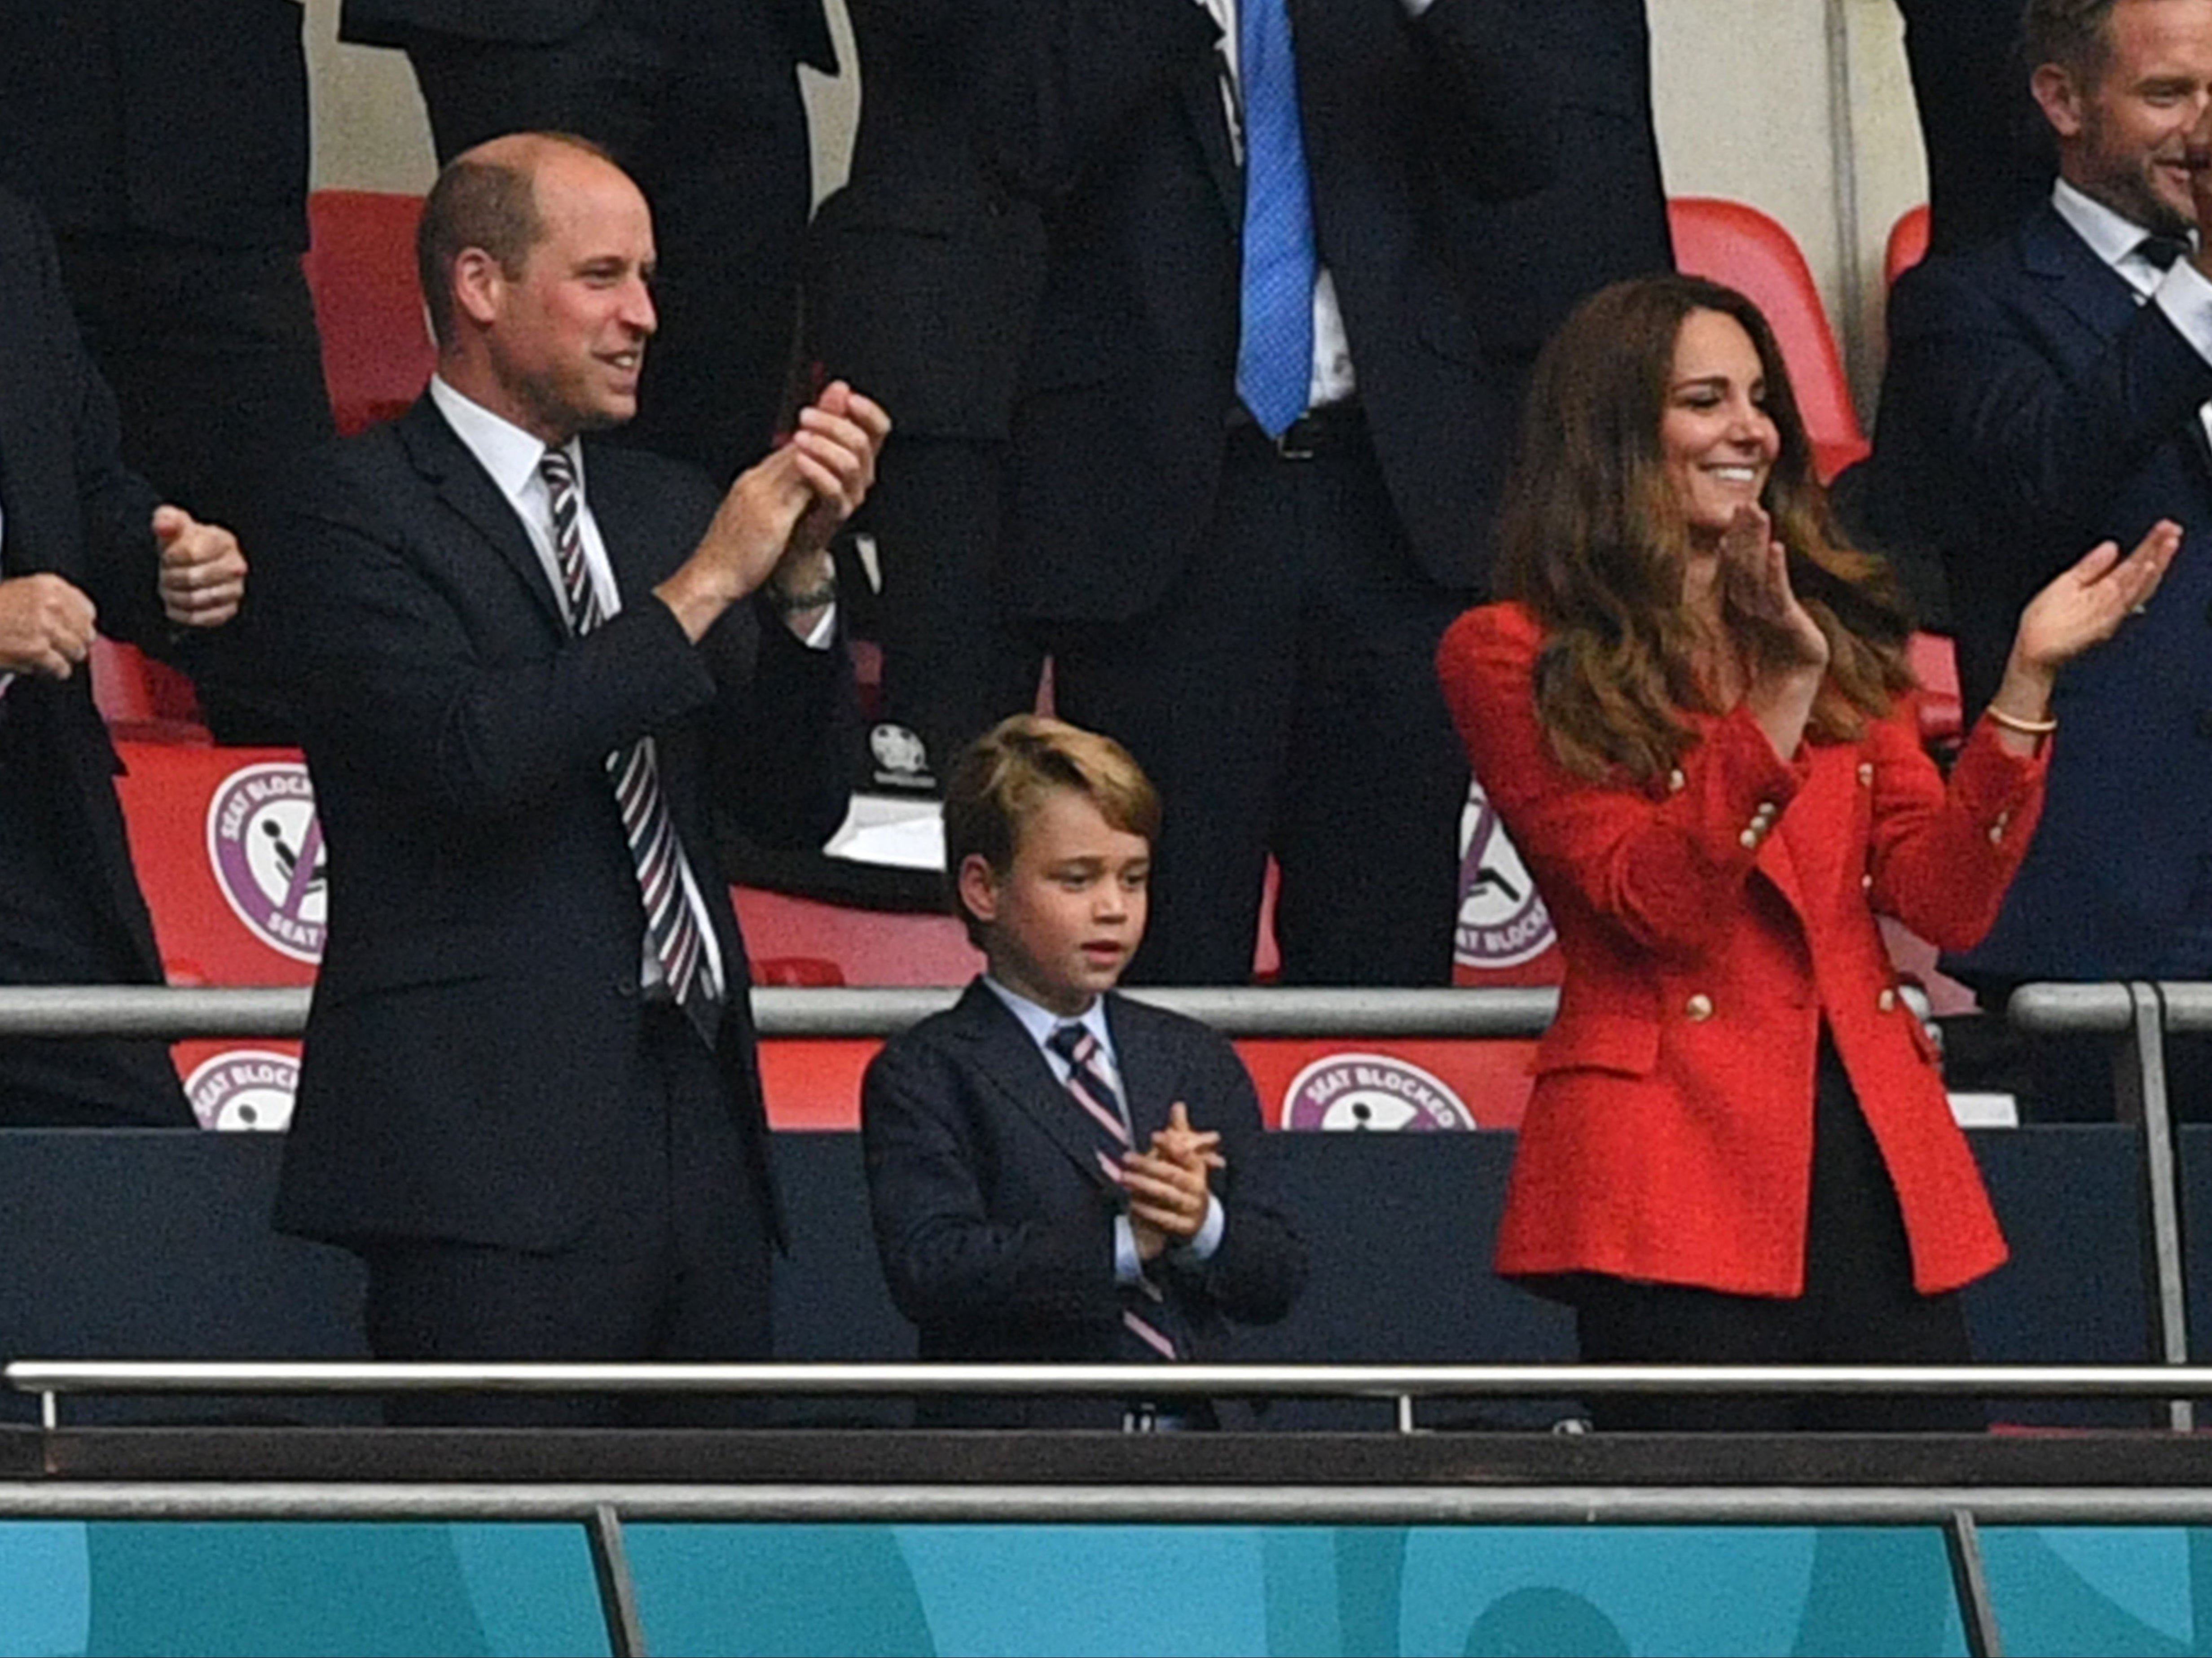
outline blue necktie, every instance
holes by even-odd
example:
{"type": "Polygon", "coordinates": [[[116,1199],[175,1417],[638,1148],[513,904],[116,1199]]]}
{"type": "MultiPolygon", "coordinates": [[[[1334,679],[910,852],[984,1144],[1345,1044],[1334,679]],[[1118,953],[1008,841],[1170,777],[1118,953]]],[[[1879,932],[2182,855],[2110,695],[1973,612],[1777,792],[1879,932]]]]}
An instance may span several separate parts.
{"type": "Polygon", "coordinates": [[[1270,437],[1279,437],[1305,410],[1310,390],[1314,346],[1312,307],[1317,265],[1310,185],[1304,155],[1287,0],[1239,0],[1239,67],[1244,108],[1246,181],[1237,391],[1244,404],[1270,437]]]}

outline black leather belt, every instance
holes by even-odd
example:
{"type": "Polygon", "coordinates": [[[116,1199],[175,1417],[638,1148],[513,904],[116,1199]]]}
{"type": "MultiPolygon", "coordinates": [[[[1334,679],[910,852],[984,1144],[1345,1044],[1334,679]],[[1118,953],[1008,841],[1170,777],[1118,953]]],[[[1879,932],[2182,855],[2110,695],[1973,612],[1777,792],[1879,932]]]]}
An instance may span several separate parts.
{"type": "Polygon", "coordinates": [[[1285,460],[1303,461],[1369,446],[1368,430],[1363,410],[1355,398],[1311,409],[1291,424],[1279,437],[1270,438],[1243,404],[1235,405],[1228,419],[1233,443],[1285,460]]]}

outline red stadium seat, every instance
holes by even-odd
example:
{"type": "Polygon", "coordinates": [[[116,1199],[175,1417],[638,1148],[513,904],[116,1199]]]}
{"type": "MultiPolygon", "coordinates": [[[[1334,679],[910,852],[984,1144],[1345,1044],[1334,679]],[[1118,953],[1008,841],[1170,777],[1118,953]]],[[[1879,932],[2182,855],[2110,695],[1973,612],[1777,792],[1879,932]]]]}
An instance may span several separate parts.
{"type": "Polygon", "coordinates": [[[1918,703],[1918,722],[1923,744],[1939,750],[1954,749],[1964,738],[1963,708],[1954,644],[1950,637],[1917,631],[1909,642],[1907,663],[1922,689],[1918,703]]]}
{"type": "Polygon", "coordinates": [[[1893,285],[1905,272],[1920,263],[1928,252],[1929,242],[1929,209],[1923,203],[1908,210],[1894,223],[1887,240],[1885,260],[1885,284],[1893,285]]]}
{"type": "Polygon", "coordinates": [[[422,198],[410,195],[323,189],[310,197],[311,246],[304,262],[320,331],[325,380],[338,431],[349,435],[404,412],[425,386],[435,361],[415,273],[414,237],[422,198]]]}
{"type": "Polygon", "coordinates": [[[148,658],[132,646],[95,635],[89,663],[96,705],[117,740],[204,744],[213,740],[203,723],[196,694],[189,680],[165,665],[148,658]]]}
{"type": "Polygon", "coordinates": [[[1741,290],[1759,307],[1774,331],[1789,367],[1820,477],[1825,481],[1869,452],[1825,308],[1804,257],[1787,229],[1765,214],[1746,204],[1717,198],[1677,197],[1669,202],[1669,219],[1680,269],[1741,290]]]}

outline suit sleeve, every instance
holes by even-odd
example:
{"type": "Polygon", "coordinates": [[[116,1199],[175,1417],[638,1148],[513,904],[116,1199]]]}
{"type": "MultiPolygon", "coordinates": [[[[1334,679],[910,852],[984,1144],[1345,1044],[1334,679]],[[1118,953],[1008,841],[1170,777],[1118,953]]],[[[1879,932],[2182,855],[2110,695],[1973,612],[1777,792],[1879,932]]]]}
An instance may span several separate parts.
{"type": "Polygon", "coordinates": [[[1986,716],[1976,723],[1947,783],[1921,747],[1908,708],[1872,726],[1865,744],[1874,795],[1869,900],[1876,911],[1892,915],[1946,951],[1964,951],[1977,944],[1994,924],[2008,884],[2027,850],[2040,812],[2051,744],[2047,740],[2033,759],[2008,752],[1986,716]]]}
{"type": "Polygon", "coordinates": [[[1532,194],[1553,182],[1556,172],[1559,100],[1548,62],[1492,0],[1437,0],[1412,24],[1423,51],[1422,122],[1437,154],[1480,196],[1506,198],[1532,194]]]}
{"type": "Polygon", "coordinates": [[[986,1323],[1110,1324],[1119,1314],[1111,1228],[1115,1207],[1102,1187],[1094,1215],[1073,1218],[1062,1210],[1018,1220],[992,1215],[982,1183],[981,1150],[967,1130],[959,1106],[967,1085],[957,1067],[926,1042],[901,1040],[889,1043],[871,1065],[862,1084],[862,1132],[872,1212],[879,1256],[893,1301],[903,1315],[919,1326],[986,1323]]]}
{"type": "Polygon", "coordinates": [[[1219,1248],[1205,1261],[1190,1261],[1168,1251],[1162,1269],[1182,1295],[1201,1300],[1225,1316],[1250,1325],[1277,1322],[1285,1315],[1308,1278],[1308,1248],[1284,1201],[1276,1148],[1266,1131],[1250,1077],[1231,1045],[1209,1030],[1201,1034],[1200,1061],[1185,1102],[1196,1128],[1220,1132],[1225,1167],[1214,1183],[1226,1221],[1219,1248]]]}
{"type": "Polygon", "coordinates": [[[2053,577],[2101,531],[2096,517],[2124,481],[2188,423],[2212,394],[2212,371],[2157,304],[2146,304],[2083,375],[2062,375],[2047,351],[1972,276],[1971,264],[1932,259],[1900,279],[1891,301],[1892,357],[1885,387],[1903,417],[1899,428],[1960,461],[1950,479],[1973,505],[1966,515],[1978,538],[2057,549],[2031,576],[2035,586],[2053,577]]]}
{"type": "Polygon", "coordinates": [[[29,287],[37,320],[29,324],[52,341],[56,349],[49,406],[66,422],[86,552],[85,588],[97,608],[100,632],[165,657],[171,655],[173,633],[158,597],[158,549],[150,525],[158,498],[151,487],[123,463],[118,411],[112,395],[83,346],[61,278],[55,246],[44,227],[25,212],[34,270],[29,287]]]}
{"type": "Polygon", "coordinates": [[[1468,612],[1448,632],[1438,656],[1445,695],[1468,750],[1474,770],[1547,892],[1574,891],[1584,906],[1650,950],[1680,955],[1701,954],[1735,926],[1763,834],[1755,824],[1777,818],[1802,786],[1806,762],[1783,762],[1754,720],[1742,708],[1705,724],[1702,740],[1683,756],[1674,780],[1644,789],[1624,780],[1590,780],[1568,771],[1553,752],[1537,716],[1533,682],[1540,641],[1532,631],[1501,623],[1495,609],[1468,612]]]}
{"type": "Polygon", "coordinates": [[[763,847],[817,849],[837,830],[848,810],[860,720],[858,694],[842,635],[822,650],[805,645],[763,601],[732,607],[701,643],[718,692],[712,717],[716,811],[763,847]]]}
{"type": "Polygon", "coordinates": [[[474,823],[512,819],[546,800],[580,768],[601,764],[606,753],[710,703],[718,688],[706,660],[663,604],[634,601],[599,629],[536,659],[501,664],[483,661],[456,609],[409,556],[406,536],[372,504],[365,480],[325,471],[301,481],[288,517],[285,556],[273,564],[270,604],[280,617],[301,710],[312,737],[341,746],[359,764],[442,816],[474,823]]]}

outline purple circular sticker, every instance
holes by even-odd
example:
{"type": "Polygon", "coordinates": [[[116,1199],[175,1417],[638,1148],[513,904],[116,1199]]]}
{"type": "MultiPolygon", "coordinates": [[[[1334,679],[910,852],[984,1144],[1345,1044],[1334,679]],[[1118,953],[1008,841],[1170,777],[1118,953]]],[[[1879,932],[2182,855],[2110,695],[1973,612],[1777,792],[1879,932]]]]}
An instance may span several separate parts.
{"type": "Polygon", "coordinates": [[[1280,1120],[1285,1129],[1389,1132],[1475,1129],[1479,1125],[1467,1106],[1448,1084],[1427,1071],[1390,1055],[1361,1053],[1332,1054],[1309,1065],[1295,1077],[1285,1096],[1280,1120]]]}
{"type": "Polygon", "coordinates": [[[1455,959],[1460,965],[1481,969],[1501,969],[1522,964],[1543,954],[1556,940],[1551,917],[1517,851],[1514,848],[1480,783],[1472,786],[1462,820],[1462,859],[1455,937],[1455,959]]]}
{"type": "Polygon", "coordinates": [[[325,860],[312,785],[306,765],[293,761],[250,765],[232,774],[213,793],[208,812],[209,853],[217,886],[242,923],[264,944],[295,960],[318,964],[322,955],[327,909],[325,860]]]}
{"type": "Polygon", "coordinates": [[[299,1062],[294,1056],[270,1050],[239,1049],[216,1055],[197,1066],[185,1084],[185,1093],[201,1127],[211,1130],[280,1132],[288,1127],[298,1081],[299,1062]]]}

